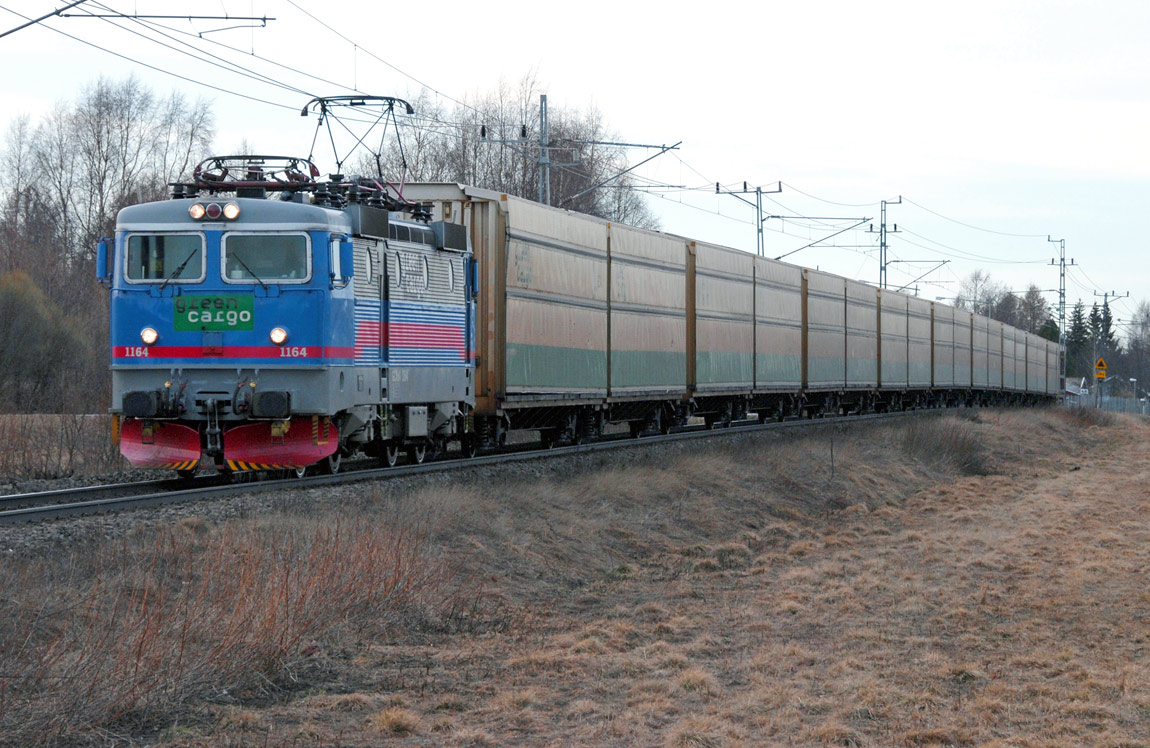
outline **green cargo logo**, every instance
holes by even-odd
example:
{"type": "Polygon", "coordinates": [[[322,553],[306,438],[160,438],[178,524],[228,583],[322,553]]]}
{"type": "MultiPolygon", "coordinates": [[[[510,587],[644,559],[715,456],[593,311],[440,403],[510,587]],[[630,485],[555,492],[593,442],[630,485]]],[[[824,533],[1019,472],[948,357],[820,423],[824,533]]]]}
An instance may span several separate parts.
{"type": "Polygon", "coordinates": [[[176,331],[186,331],[209,330],[213,331],[236,330],[253,330],[254,297],[239,295],[220,295],[218,296],[178,296],[174,298],[174,326],[176,331]]]}

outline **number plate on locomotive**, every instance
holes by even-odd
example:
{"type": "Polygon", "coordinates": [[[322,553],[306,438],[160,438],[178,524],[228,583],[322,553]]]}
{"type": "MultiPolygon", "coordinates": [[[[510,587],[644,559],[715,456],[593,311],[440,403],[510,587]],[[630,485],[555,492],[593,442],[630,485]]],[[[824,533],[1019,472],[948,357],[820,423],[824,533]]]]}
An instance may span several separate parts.
{"type": "Polygon", "coordinates": [[[181,296],[174,297],[174,330],[179,331],[209,330],[214,331],[237,330],[253,330],[254,297],[250,296],[238,295],[181,296]]]}

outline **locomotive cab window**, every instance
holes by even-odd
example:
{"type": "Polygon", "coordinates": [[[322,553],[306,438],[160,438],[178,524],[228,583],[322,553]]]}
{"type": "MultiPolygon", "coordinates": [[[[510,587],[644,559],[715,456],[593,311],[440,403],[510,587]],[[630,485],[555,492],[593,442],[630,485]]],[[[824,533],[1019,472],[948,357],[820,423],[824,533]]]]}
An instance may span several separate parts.
{"type": "Polygon", "coordinates": [[[311,278],[310,243],[306,234],[247,234],[233,233],[224,236],[221,262],[225,282],[234,283],[272,282],[279,283],[305,283],[311,278]]]}
{"type": "Polygon", "coordinates": [[[124,270],[126,279],[130,282],[141,283],[163,282],[174,283],[192,283],[201,281],[205,278],[204,241],[200,234],[133,234],[127,237],[124,270]]]}

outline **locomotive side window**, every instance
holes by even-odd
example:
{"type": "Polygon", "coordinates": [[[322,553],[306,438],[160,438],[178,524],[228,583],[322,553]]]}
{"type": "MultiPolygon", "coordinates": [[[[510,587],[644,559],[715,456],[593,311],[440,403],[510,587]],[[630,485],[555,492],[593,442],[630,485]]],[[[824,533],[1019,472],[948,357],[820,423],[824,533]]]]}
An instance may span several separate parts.
{"type": "Polygon", "coordinates": [[[128,281],[142,283],[155,282],[186,283],[202,281],[205,276],[204,238],[198,234],[133,234],[128,237],[125,259],[125,276],[128,281]]]}
{"type": "Polygon", "coordinates": [[[287,283],[305,283],[311,278],[310,245],[307,234],[260,234],[232,233],[224,236],[222,252],[222,264],[225,282],[234,283],[268,282],[287,283]]]}

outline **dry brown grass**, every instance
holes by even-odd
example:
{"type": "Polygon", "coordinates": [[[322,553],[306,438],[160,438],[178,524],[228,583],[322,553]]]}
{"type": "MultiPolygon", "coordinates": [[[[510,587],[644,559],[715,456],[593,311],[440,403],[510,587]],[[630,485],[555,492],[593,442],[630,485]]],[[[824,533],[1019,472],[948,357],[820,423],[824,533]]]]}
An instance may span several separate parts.
{"type": "MultiPolygon", "coordinates": [[[[487,580],[487,591],[501,606],[497,617],[474,611],[388,628],[386,639],[354,626],[300,640],[294,673],[310,686],[301,692],[253,687],[230,693],[237,703],[205,705],[202,695],[152,710],[155,720],[177,713],[193,733],[169,736],[171,746],[223,745],[670,746],[961,746],[1150,745],[1150,667],[1147,663],[1150,542],[1150,428],[1131,419],[1086,424],[1079,414],[1052,410],[932,416],[924,423],[852,429],[820,428],[805,436],[740,438],[719,446],[678,447],[476,472],[468,484],[435,482],[410,494],[386,484],[366,490],[356,515],[376,526],[423,526],[439,558],[487,580]]],[[[200,545],[232,530],[189,522],[181,535],[200,545]]],[[[166,589],[162,578],[134,579],[125,588],[152,596],[166,589]]],[[[83,561],[73,576],[88,579],[83,561]]]]}
{"type": "MultiPolygon", "coordinates": [[[[285,687],[321,653],[323,638],[377,636],[405,621],[420,622],[441,617],[458,603],[459,584],[447,567],[428,558],[421,533],[360,523],[322,526],[283,522],[266,526],[248,522],[226,526],[217,532],[179,530],[157,533],[151,543],[125,543],[63,566],[50,561],[8,565],[0,573],[0,587],[8,591],[0,601],[0,662],[4,662],[4,681],[0,691],[0,743],[21,746],[69,741],[94,726],[143,724],[202,700],[241,703],[270,688],[285,687]]],[[[252,719],[242,712],[228,715],[222,724],[250,730],[252,719]]],[[[354,710],[363,697],[348,696],[333,702],[338,710],[354,710]]]]}
{"type": "Polygon", "coordinates": [[[903,428],[903,450],[925,462],[954,468],[960,473],[968,475],[984,475],[990,472],[990,456],[975,422],[955,417],[947,417],[912,421],[903,428]]]}
{"type": "Polygon", "coordinates": [[[377,730],[386,735],[403,736],[418,733],[422,726],[422,719],[417,713],[401,708],[389,708],[371,716],[368,721],[377,730]]]}
{"type": "Polygon", "coordinates": [[[0,415],[0,482],[7,480],[45,479],[113,471],[127,467],[111,437],[111,420],[109,416],[67,414],[57,415],[0,415]]]}

